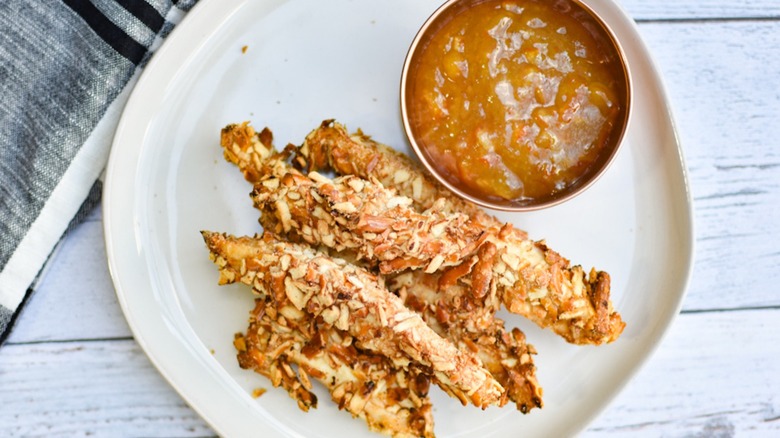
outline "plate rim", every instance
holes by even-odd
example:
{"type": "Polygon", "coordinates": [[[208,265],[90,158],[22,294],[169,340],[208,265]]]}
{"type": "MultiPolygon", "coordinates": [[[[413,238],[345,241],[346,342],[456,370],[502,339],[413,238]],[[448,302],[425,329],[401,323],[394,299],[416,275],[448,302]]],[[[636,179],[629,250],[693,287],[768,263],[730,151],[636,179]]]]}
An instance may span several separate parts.
{"type": "MultiPolygon", "coordinates": [[[[118,220],[127,222],[128,218],[116,219],[113,209],[115,182],[121,175],[119,159],[126,133],[139,123],[133,120],[132,115],[147,104],[141,100],[146,89],[153,88],[155,77],[169,71],[172,57],[184,61],[176,66],[166,83],[172,81],[175,74],[190,56],[195,56],[212,35],[221,28],[220,22],[227,20],[244,6],[249,0],[200,0],[187,14],[164,41],[142,72],[128,99],[116,129],[106,170],[103,192],[103,228],[109,271],[120,306],[136,341],[161,375],[201,418],[221,436],[243,435],[241,428],[231,427],[231,422],[225,420],[224,412],[214,412],[198,402],[198,390],[184,384],[182,377],[174,374],[169,359],[153,354],[155,348],[146,328],[137,320],[128,298],[128,293],[119,262],[118,248],[127,243],[118,241],[118,236],[122,231],[118,220]],[[198,38],[186,40],[194,35],[198,38]]],[[[644,368],[666,338],[681,309],[691,281],[695,259],[695,237],[694,208],[687,168],[680,139],[667,90],[653,58],[642,39],[637,42],[648,62],[652,79],[657,87],[660,100],[664,103],[664,120],[668,123],[675,141],[674,147],[685,192],[685,247],[687,254],[684,275],[680,278],[681,290],[675,297],[674,312],[670,313],[659,336],[651,343],[650,348],[617,389],[610,393],[602,407],[593,411],[573,427],[573,433],[580,432],[597,417],[604,412],[633,379],[644,368]]],[[[634,34],[639,35],[636,25],[618,3],[607,0],[608,4],[626,19],[634,34]]],[[[253,432],[280,433],[279,424],[266,416],[264,423],[266,430],[253,432]],[[276,428],[270,423],[277,423],[276,428]]],[[[188,341],[198,338],[188,324],[189,333],[185,333],[188,341]]],[[[296,433],[287,429],[291,436],[300,436],[296,433]]],[[[130,225],[138,224],[134,217],[130,225]]],[[[294,0],[281,0],[286,3],[294,0]]]]}

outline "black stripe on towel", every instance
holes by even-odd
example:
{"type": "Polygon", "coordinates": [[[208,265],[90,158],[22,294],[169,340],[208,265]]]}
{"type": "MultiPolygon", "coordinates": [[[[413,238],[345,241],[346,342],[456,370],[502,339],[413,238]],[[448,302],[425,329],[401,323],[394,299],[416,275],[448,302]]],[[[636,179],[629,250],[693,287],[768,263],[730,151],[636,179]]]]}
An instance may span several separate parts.
{"type": "Polygon", "coordinates": [[[164,17],[152,6],[144,0],[115,0],[117,4],[118,4],[137,18],[155,33],[158,33],[165,23],[164,17]]]}
{"type": "Polygon", "coordinates": [[[80,16],[95,33],[121,55],[137,66],[141,62],[147,50],[144,46],[136,41],[112,22],[98,9],[93,4],[87,0],[63,0],[64,3],[80,16]]]}

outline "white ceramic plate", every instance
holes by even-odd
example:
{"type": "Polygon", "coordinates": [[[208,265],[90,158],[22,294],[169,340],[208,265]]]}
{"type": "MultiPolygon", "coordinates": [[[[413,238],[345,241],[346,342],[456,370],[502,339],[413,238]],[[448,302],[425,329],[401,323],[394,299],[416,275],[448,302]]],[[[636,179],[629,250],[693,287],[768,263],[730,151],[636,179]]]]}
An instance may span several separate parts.
{"type": "MultiPolygon", "coordinates": [[[[246,235],[259,231],[247,184],[236,170],[221,158],[218,133],[225,124],[251,119],[256,127],[271,126],[279,144],[297,143],[324,118],[336,118],[352,129],[361,128],[377,139],[409,152],[399,118],[398,89],[403,57],[418,27],[440,2],[428,0],[288,0],[201,0],[158,51],[136,86],[119,125],[109,163],[104,196],[104,219],[109,262],[120,303],[139,344],[177,391],[222,436],[364,437],[366,425],[337,410],[320,388],[320,408],[305,415],[283,391],[271,389],[259,399],[251,398],[252,389],[271,386],[263,377],[238,368],[232,343],[233,333],[244,330],[253,297],[240,285],[221,288],[198,231],[205,229],[246,235]]],[[[628,324],[623,336],[611,346],[574,347],[512,315],[506,319],[522,328],[537,349],[538,377],[545,389],[545,407],[525,416],[510,408],[481,410],[462,406],[433,389],[437,436],[567,436],[583,429],[626,384],[659,343],[679,309],[692,267],[692,213],[684,165],[662,84],[632,21],[610,1],[588,1],[609,22],[626,48],[635,86],[635,108],[626,146],[608,172],[587,193],[563,205],[533,214],[503,215],[578,264],[597,267],[612,273],[614,303],[628,324]]]]}

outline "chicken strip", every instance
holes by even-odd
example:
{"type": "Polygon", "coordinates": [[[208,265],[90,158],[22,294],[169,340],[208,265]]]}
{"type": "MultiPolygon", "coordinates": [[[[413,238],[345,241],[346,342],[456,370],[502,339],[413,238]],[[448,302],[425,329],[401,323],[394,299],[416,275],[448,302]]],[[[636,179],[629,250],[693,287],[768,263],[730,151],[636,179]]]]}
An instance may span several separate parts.
{"type": "Polygon", "coordinates": [[[466,277],[473,293],[480,297],[494,284],[503,303],[510,312],[525,316],[541,327],[551,329],[568,341],[577,344],[599,344],[614,341],[622,331],[624,324],[619,314],[613,310],[609,295],[609,275],[603,272],[592,271],[588,277],[580,266],[571,267],[568,261],[547,247],[545,243],[518,239],[510,225],[481,232],[475,224],[459,215],[447,215],[434,208],[420,214],[410,207],[410,198],[394,196],[392,192],[378,185],[351,175],[331,180],[312,172],[307,177],[290,173],[279,179],[270,178],[255,186],[252,199],[265,216],[273,217],[278,231],[296,235],[312,245],[323,245],[336,251],[349,250],[358,254],[358,259],[378,264],[382,273],[397,272],[404,269],[419,267],[427,273],[462,265],[485,244],[489,243],[496,249],[480,261],[484,269],[474,270],[471,264],[452,271],[456,275],[466,277]]]}
{"type": "Polygon", "coordinates": [[[402,301],[383,287],[377,277],[364,270],[339,259],[332,258],[319,253],[309,247],[279,240],[268,232],[261,238],[235,237],[203,231],[203,236],[215,262],[220,269],[220,283],[239,281],[252,286],[271,298],[279,309],[288,304],[311,315],[323,329],[333,327],[347,332],[354,337],[358,348],[382,354],[390,359],[396,368],[418,367],[429,371],[438,385],[450,395],[457,398],[464,404],[470,403],[482,408],[499,401],[503,388],[482,365],[476,355],[458,350],[456,346],[438,335],[415,313],[404,306],[402,301]]]}
{"type": "MultiPolygon", "coordinates": [[[[381,272],[397,271],[410,267],[426,266],[431,270],[459,262],[461,254],[473,249],[480,232],[473,229],[456,239],[439,240],[439,236],[451,229],[461,229],[468,217],[459,213],[443,215],[432,209],[425,215],[415,213],[386,219],[395,212],[394,203],[409,203],[408,199],[395,196],[383,187],[354,177],[342,178],[333,181],[317,174],[311,174],[316,180],[305,177],[287,163],[290,149],[279,153],[274,150],[272,132],[267,127],[258,133],[246,122],[227,126],[222,130],[221,143],[226,160],[238,166],[247,181],[256,185],[253,196],[256,206],[263,212],[260,221],[264,228],[279,234],[284,233],[294,241],[326,246],[340,252],[367,247],[371,254],[358,253],[349,257],[372,261],[378,259],[381,272]],[[298,193],[286,194],[290,197],[307,201],[293,212],[303,233],[292,232],[289,222],[290,215],[287,209],[293,206],[279,199],[285,195],[277,190],[279,178],[286,183],[283,187],[298,193]],[[357,234],[334,233],[333,224],[320,223],[322,218],[310,216],[308,212],[321,213],[323,208],[341,216],[353,219],[342,222],[357,234]],[[353,205],[359,199],[364,208],[361,212],[345,212],[338,210],[343,206],[350,206],[344,201],[351,201],[353,205]],[[387,237],[382,232],[392,230],[394,238],[394,245],[381,244],[387,237]],[[321,241],[312,237],[312,233],[325,236],[334,235],[333,240],[326,237],[321,241]],[[361,238],[369,238],[370,245],[361,244],[361,238]],[[313,198],[307,194],[312,191],[317,191],[313,198]],[[396,244],[405,245],[405,249],[397,248],[396,244]],[[299,220],[307,217],[307,222],[299,220]]],[[[322,215],[324,219],[335,220],[329,215],[322,215]]]]}
{"type": "Polygon", "coordinates": [[[525,336],[517,327],[507,332],[504,321],[494,315],[500,305],[494,289],[483,297],[478,298],[468,292],[467,288],[461,284],[443,284],[441,274],[426,274],[420,271],[409,271],[387,279],[388,288],[401,296],[407,306],[419,313],[429,326],[464,350],[475,352],[492,375],[504,388],[500,405],[512,401],[523,414],[535,407],[542,408],[542,389],[536,378],[532,356],[537,353],[533,346],[526,344],[525,336]]]}
{"type": "MultiPolygon", "coordinates": [[[[393,279],[389,284],[394,292],[401,290],[406,299],[405,304],[419,312],[427,324],[439,334],[454,343],[461,349],[475,351],[491,373],[505,388],[501,404],[511,399],[524,414],[534,406],[541,407],[541,390],[535,378],[531,355],[534,349],[525,345],[524,336],[517,328],[510,333],[504,331],[504,322],[493,316],[499,304],[493,293],[489,303],[487,299],[470,300],[463,288],[454,285],[441,294],[436,290],[441,276],[409,272],[393,279]]],[[[272,137],[267,128],[257,135],[247,124],[230,126],[223,130],[223,146],[227,158],[241,169],[248,181],[255,183],[260,182],[263,176],[280,176],[279,171],[286,173],[286,169],[280,166],[269,166],[264,163],[265,157],[273,156],[268,150],[272,150],[272,137]],[[261,154],[255,153],[259,145],[261,154]],[[230,134],[226,142],[226,133],[230,134]]],[[[385,146],[374,143],[379,148],[385,148],[386,153],[396,155],[400,161],[405,157],[385,146]]],[[[319,132],[336,131],[346,133],[337,126],[328,128],[326,124],[319,132]]],[[[377,160],[377,169],[386,168],[384,164],[387,160],[377,160]]],[[[361,141],[371,141],[368,137],[362,136],[361,141]]]]}
{"type": "MultiPolygon", "coordinates": [[[[500,254],[496,259],[502,300],[510,311],[527,317],[541,327],[549,328],[570,342],[580,344],[598,344],[615,341],[626,325],[613,309],[610,299],[610,279],[608,273],[592,270],[587,276],[580,266],[571,267],[569,261],[547,247],[544,241],[535,242],[528,239],[525,233],[486,214],[471,204],[456,197],[435,182],[406,157],[385,146],[369,140],[362,134],[348,136],[340,125],[326,123],[309,135],[296,162],[306,165],[306,156],[315,156],[314,151],[321,155],[309,161],[318,163],[320,169],[327,165],[339,165],[338,171],[350,171],[357,169],[368,177],[386,180],[400,191],[415,196],[421,193],[418,204],[421,209],[436,196],[440,196],[436,202],[438,210],[445,212],[461,209],[471,212],[477,227],[487,228],[494,236],[500,254]],[[400,170],[404,174],[409,174],[412,182],[404,176],[399,183],[389,177],[400,170]],[[316,138],[327,138],[328,147],[316,147],[316,138]],[[354,156],[357,163],[366,163],[366,166],[345,164],[354,156]],[[510,262],[510,272],[506,273],[506,260],[510,262]]],[[[268,229],[280,228],[279,221],[272,221],[277,216],[287,217],[284,202],[276,215],[264,215],[264,226],[268,229]]],[[[308,225],[302,228],[313,232],[303,239],[312,244],[325,244],[312,226],[308,225]]],[[[402,269],[409,261],[402,259],[395,269],[386,263],[384,272],[402,269]]],[[[430,272],[442,266],[436,264],[442,257],[432,259],[427,267],[430,272]]],[[[286,168],[275,166],[276,175],[286,168]]],[[[483,290],[486,282],[482,280],[481,285],[476,291],[483,290]]],[[[346,241],[350,235],[339,233],[346,241]]],[[[386,220],[373,217],[372,221],[386,220]]],[[[304,180],[298,175],[299,182],[304,180]]],[[[351,243],[354,250],[354,238],[351,243]]]]}
{"type": "Polygon", "coordinates": [[[421,214],[409,207],[411,199],[395,195],[393,191],[373,182],[352,176],[340,177],[332,180],[312,171],[307,177],[291,171],[280,178],[268,178],[255,185],[252,197],[256,207],[266,216],[272,217],[282,228],[270,229],[276,233],[295,234],[308,243],[314,245],[323,245],[336,251],[355,251],[359,259],[378,264],[381,273],[395,272],[410,268],[420,268],[432,273],[442,267],[459,264],[464,256],[474,251],[483,235],[482,230],[470,225],[469,217],[459,213],[442,213],[436,204],[421,214]]]}
{"type": "Polygon", "coordinates": [[[569,262],[547,246],[544,241],[531,241],[524,232],[501,222],[470,203],[457,197],[431,177],[406,156],[385,145],[376,142],[360,132],[350,135],[343,126],[327,119],[320,127],[311,132],[297,152],[296,163],[308,170],[332,170],[341,175],[354,175],[373,180],[397,190],[398,195],[411,197],[418,212],[430,207],[436,202],[442,212],[463,212],[470,215],[476,227],[488,230],[497,249],[493,279],[498,282],[501,298],[509,311],[525,316],[541,327],[551,329],[569,342],[579,344],[600,344],[615,341],[626,325],[612,306],[610,299],[610,278],[607,272],[592,270],[587,275],[580,265],[572,267],[569,262]]]}
{"type": "Polygon", "coordinates": [[[413,207],[421,212],[430,208],[440,199],[444,199],[445,211],[465,213],[485,227],[500,225],[498,221],[476,205],[457,196],[426,172],[408,156],[384,144],[377,142],[360,130],[350,135],[346,127],[331,119],[323,121],[320,126],[308,134],[301,146],[294,151],[294,162],[307,172],[314,171],[320,172],[333,171],[338,175],[354,175],[366,179],[375,180],[386,187],[391,187],[396,190],[398,195],[405,196],[413,200],[413,207]]]}
{"type": "Polygon", "coordinates": [[[312,319],[289,304],[277,310],[275,306],[264,298],[257,298],[255,307],[250,313],[250,324],[245,335],[237,334],[234,341],[240,366],[245,369],[251,369],[269,378],[274,386],[285,388],[303,411],[316,406],[317,398],[312,392],[311,378],[318,380],[328,389],[334,402],[355,417],[363,419],[371,430],[395,437],[433,437],[432,406],[427,395],[429,384],[427,377],[419,372],[394,368],[388,359],[383,356],[359,351],[352,343],[352,337],[337,329],[317,331],[312,319]]]}
{"type": "Polygon", "coordinates": [[[273,145],[273,134],[267,127],[257,133],[248,121],[240,124],[230,124],[222,129],[220,141],[225,159],[239,167],[246,180],[252,184],[256,184],[269,175],[280,175],[290,172],[297,172],[287,163],[294,146],[279,153],[273,145]]]}

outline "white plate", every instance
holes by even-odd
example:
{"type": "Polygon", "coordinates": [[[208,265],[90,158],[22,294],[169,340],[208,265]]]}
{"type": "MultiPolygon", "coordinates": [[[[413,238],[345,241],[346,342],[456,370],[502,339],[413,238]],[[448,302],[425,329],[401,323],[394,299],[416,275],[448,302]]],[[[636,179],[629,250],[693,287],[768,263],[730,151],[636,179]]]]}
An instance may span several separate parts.
{"type": "MultiPolygon", "coordinates": [[[[221,288],[198,231],[206,229],[247,235],[259,231],[247,184],[236,170],[222,159],[218,141],[219,129],[228,123],[252,120],[256,127],[271,126],[279,145],[298,142],[323,119],[335,117],[353,130],[359,127],[376,138],[409,152],[399,119],[398,85],[404,54],[418,27],[441,1],[400,0],[352,1],[289,0],[281,1],[201,0],[158,51],[136,86],[119,125],[109,163],[104,196],[105,233],[110,268],[122,308],[140,346],[183,398],[222,436],[352,437],[365,435],[365,424],[338,410],[320,390],[320,408],[305,415],[282,390],[271,389],[257,400],[249,396],[254,388],[271,387],[263,377],[238,367],[231,341],[235,332],[244,330],[253,297],[240,285],[221,288]]],[[[545,390],[545,407],[525,416],[510,408],[481,410],[463,406],[433,390],[437,436],[562,436],[579,432],[603,409],[652,353],[678,312],[690,276],[693,250],[691,201],[680,150],[662,84],[632,21],[610,1],[588,1],[607,19],[626,48],[635,86],[635,108],[626,146],[608,172],[587,193],[566,204],[539,213],[504,216],[577,263],[609,271],[613,279],[613,299],[628,325],[622,337],[611,346],[574,347],[512,315],[506,318],[521,327],[538,350],[538,376],[545,390]]]]}

